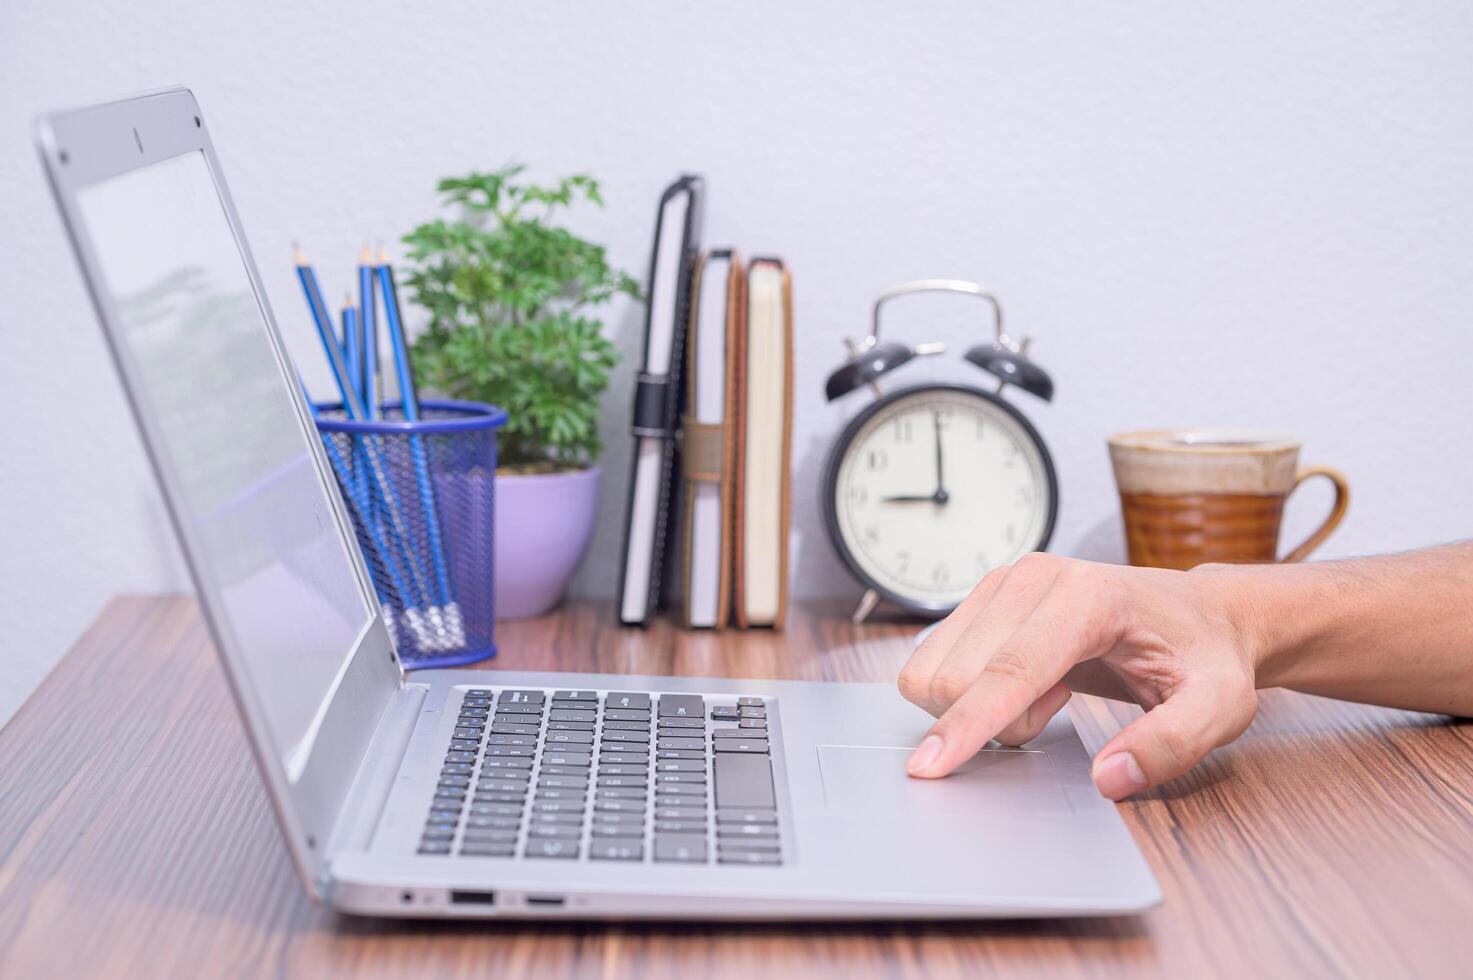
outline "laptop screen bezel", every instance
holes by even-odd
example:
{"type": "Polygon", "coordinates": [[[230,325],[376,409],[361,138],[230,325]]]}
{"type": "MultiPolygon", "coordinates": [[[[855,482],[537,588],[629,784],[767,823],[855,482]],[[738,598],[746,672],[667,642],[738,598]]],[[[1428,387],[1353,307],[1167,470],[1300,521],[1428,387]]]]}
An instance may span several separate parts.
{"type": "MultiPolygon", "coordinates": [[[[293,678],[252,679],[245,656],[230,628],[220,595],[184,510],[180,483],[162,449],[161,431],[142,396],[142,375],[122,337],[122,321],[110,295],[77,199],[80,191],[90,185],[193,152],[202,154],[238,249],[279,367],[290,381],[296,374],[277,328],[198,103],[189,89],[178,88],[40,117],[35,124],[36,143],[111,354],[180,544],[253,750],[300,877],[314,896],[322,893],[328,844],[343,804],[390,698],[402,683],[402,671],[370,578],[319,440],[308,440],[370,617],[333,690],[310,749],[295,780],[288,777],[281,745],[276,745],[262,706],[272,697],[271,683],[291,684],[293,678]]],[[[299,424],[312,431],[311,415],[297,384],[288,383],[299,424]]]]}

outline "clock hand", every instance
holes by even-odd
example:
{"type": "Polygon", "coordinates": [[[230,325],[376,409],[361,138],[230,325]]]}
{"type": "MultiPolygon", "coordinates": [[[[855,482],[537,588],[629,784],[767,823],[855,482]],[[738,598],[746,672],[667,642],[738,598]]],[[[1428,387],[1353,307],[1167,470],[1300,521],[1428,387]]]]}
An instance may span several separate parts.
{"type": "Polygon", "coordinates": [[[936,488],[931,499],[938,504],[945,504],[949,499],[949,495],[944,486],[943,451],[941,417],[939,411],[933,411],[935,438],[936,480],[936,488]]]}
{"type": "Polygon", "coordinates": [[[882,502],[917,503],[915,502],[936,502],[935,494],[928,494],[924,495],[893,495],[880,498],[882,502]]]}

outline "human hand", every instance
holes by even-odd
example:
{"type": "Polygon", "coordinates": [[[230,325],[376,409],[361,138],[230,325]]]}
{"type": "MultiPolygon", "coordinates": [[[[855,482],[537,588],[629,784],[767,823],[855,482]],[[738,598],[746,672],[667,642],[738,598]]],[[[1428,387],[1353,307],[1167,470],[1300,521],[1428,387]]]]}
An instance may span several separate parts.
{"type": "Polygon", "coordinates": [[[1187,572],[1105,565],[1035,553],[990,573],[914,653],[898,678],[902,695],[939,718],[908,762],[909,774],[930,779],[947,775],[992,739],[1018,746],[1037,736],[1075,690],[1138,703],[1148,712],[1113,737],[1098,753],[1091,774],[1101,794],[1117,800],[1185,773],[1213,748],[1230,742],[1246,729],[1256,711],[1256,642],[1245,621],[1248,606],[1237,601],[1236,580],[1242,569],[1209,565],[1187,572]]]}

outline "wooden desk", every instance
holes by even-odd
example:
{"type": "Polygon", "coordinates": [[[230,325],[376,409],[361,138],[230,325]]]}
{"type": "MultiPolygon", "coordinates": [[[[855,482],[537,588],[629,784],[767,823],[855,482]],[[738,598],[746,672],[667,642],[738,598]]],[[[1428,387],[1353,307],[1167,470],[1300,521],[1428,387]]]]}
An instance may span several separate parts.
{"type": "MultiPolygon", "coordinates": [[[[706,927],[699,925],[552,925],[383,922],[350,919],[309,904],[293,875],[204,629],[189,599],[116,599],[0,736],[0,976],[427,976],[709,978],[1008,976],[1466,976],[1473,972],[1473,725],[1271,691],[1249,733],[1182,780],[1120,809],[1165,889],[1165,906],[1139,918],[1044,922],[706,927]]],[[[785,634],[687,634],[661,624],[644,633],[619,629],[606,605],[574,604],[556,616],[502,627],[499,667],[818,679],[892,679],[906,655],[913,625],[849,626],[840,607],[799,608],[785,634]]],[[[1092,750],[1133,715],[1122,707],[1080,698],[1071,710],[1092,750]]]]}

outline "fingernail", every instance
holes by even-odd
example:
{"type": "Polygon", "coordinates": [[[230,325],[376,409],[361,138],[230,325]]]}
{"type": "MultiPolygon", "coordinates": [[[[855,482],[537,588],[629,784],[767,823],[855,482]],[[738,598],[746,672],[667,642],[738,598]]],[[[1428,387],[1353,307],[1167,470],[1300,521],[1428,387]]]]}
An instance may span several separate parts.
{"type": "Polygon", "coordinates": [[[940,756],[944,747],[942,739],[938,735],[932,734],[926,737],[915,750],[908,761],[907,770],[911,775],[922,775],[940,756]]]}
{"type": "Polygon", "coordinates": [[[1111,756],[1097,764],[1094,769],[1093,778],[1101,794],[1112,800],[1121,800],[1145,788],[1147,784],[1146,776],[1130,752],[1121,752],[1111,756]]]}

